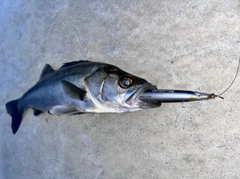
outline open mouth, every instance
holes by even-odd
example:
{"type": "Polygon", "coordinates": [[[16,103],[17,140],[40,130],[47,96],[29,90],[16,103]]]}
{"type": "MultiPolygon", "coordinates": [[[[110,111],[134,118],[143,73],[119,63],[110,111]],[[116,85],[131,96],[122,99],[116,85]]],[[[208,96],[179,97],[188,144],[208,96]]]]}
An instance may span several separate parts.
{"type": "Polygon", "coordinates": [[[147,91],[150,92],[158,90],[156,86],[149,83],[147,83],[143,85],[137,90],[130,93],[132,94],[129,94],[128,99],[127,97],[126,103],[132,106],[136,104],[139,106],[145,108],[158,107],[162,104],[155,102],[151,102],[141,101],[138,97],[143,93],[147,91]]]}

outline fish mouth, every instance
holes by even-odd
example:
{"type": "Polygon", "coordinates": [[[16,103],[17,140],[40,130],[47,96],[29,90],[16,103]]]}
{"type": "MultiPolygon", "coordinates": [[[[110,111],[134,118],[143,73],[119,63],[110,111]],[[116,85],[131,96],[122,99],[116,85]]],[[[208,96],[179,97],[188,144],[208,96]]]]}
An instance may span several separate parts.
{"type": "Polygon", "coordinates": [[[131,92],[129,96],[125,102],[130,105],[133,106],[137,106],[143,109],[152,108],[158,107],[162,105],[161,104],[160,102],[155,102],[143,101],[139,99],[139,97],[142,93],[147,92],[153,92],[157,90],[157,88],[156,86],[151,84],[152,83],[147,83],[143,85],[138,89],[132,92],[131,92]]]}

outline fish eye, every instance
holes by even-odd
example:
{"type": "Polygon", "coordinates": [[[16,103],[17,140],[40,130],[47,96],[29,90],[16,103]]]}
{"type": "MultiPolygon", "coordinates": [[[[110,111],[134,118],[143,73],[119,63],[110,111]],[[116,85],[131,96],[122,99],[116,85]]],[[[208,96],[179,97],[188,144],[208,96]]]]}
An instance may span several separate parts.
{"type": "Polygon", "coordinates": [[[132,79],[128,77],[124,77],[120,79],[119,82],[120,87],[125,89],[131,86],[132,83],[132,79]]]}

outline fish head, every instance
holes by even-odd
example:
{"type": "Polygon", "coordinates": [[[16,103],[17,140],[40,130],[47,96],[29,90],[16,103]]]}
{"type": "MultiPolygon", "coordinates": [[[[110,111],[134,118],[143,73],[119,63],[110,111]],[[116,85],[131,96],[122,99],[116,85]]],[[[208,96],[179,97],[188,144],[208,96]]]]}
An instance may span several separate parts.
{"type": "Polygon", "coordinates": [[[97,108],[102,112],[127,112],[134,111],[151,108],[159,107],[162,104],[158,102],[151,102],[141,101],[138,97],[146,91],[153,91],[157,90],[156,86],[148,82],[144,79],[138,77],[124,71],[117,67],[110,65],[105,65],[100,68],[90,75],[86,80],[87,92],[89,96],[97,108]]]}

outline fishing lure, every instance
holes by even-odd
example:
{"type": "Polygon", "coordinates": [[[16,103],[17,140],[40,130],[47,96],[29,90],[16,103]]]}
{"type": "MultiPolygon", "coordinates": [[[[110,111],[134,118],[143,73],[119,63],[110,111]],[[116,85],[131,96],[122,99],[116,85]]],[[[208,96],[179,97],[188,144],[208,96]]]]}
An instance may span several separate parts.
{"type": "Polygon", "coordinates": [[[186,102],[196,101],[213,99],[215,98],[219,98],[224,99],[221,95],[225,93],[232,85],[237,77],[240,66],[240,58],[239,60],[237,70],[236,74],[235,74],[234,78],[230,84],[223,92],[218,95],[217,95],[213,93],[207,94],[209,93],[205,93],[193,91],[177,90],[165,90],[159,89],[155,91],[151,92],[146,92],[142,93],[139,97],[140,100],[149,102],[150,101],[154,101],[164,103],[186,102]]]}

